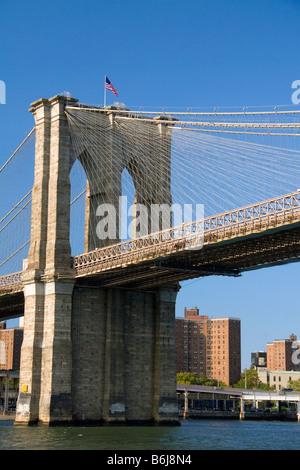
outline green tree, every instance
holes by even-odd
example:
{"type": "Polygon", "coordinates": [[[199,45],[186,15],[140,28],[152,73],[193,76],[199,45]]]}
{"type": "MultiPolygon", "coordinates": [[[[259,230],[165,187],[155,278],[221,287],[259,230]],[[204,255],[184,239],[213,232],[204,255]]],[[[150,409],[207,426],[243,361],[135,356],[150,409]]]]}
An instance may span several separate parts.
{"type": "Polygon", "coordinates": [[[202,385],[206,385],[206,384],[208,380],[206,375],[202,374],[195,380],[197,380],[197,384],[202,385]]]}
{"type": "Polygon", "coordinates": [[[182,372],[178,373],[177,374],[177,383],[182,384],[195,384],[197,381],[196,377],[194,373],[182,372]]]}
{"type": "Polygon", "coordinates": [[[262,382],[260,382],[259,385],[259,389],[262,390],[268,391],[271,390],[275,390],[275,386],[269,386],[269,385],[262,382]]]}
{"type": "Polygon", "coordinates": [[[257,370],[253,369],[246,369],[244,370],[246,371],[242,372],[241,377],[238,383],[234,385],[234,387],[239,388],[254,389],[258,389],[259,387],[260,379],[259,381],[257,370]]]}
{"type": "Polygon", "coordinates": [[[264,383],[260,381],[257,370],[252,368],[251,369],[247,369],[246,368],[244,372],[242,372],[241,377],[238,383],[234,385],[235,388],[250,389],[272,390],[275,387],[271,387],[264,383]]]}
{"type": "Polygon", "coordinates": [[[294,391],[298,391],[296,392],[300,391],[300,379],[296,379],[298,380],[289,380],[288,383],[288,388],[294,389],[292,390],[294,391]]]}
{"type": "Polygon", "coordinates": [[[201,385],[212,386],[227,387],[227,385],[223,382],[219,381],[215,379],[211,379],[207,378],[208,377],[203,374],[202,374],[198,377],[196,377],[195,373],[181,372],[182,373],[177,373],[177,383],[184,384],[197,384],[201,385]]]}
{"type": "Polygon", "coordinates": [[[228,386],[225,383],[219,380],[219,381],[216,379],[212,379],[206,378],[205,382],[202,384],[204,385],[218,387],[218,386],[223,388],[228,386]]]}

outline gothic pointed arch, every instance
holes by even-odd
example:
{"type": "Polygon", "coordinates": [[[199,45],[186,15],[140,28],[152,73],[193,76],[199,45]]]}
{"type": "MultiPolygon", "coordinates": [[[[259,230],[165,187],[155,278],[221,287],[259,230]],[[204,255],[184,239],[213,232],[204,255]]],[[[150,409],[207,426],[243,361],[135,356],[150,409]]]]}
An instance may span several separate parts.
{"type": "Polygon", "coordinates": [[[88,184],[87,176],[83,166],[80,161],[80,159],[76,159],[73,163],[70,173],[71,192],[70,199],[70,235],[71,255],[75,256],[84,252],[85,248],[86,218],[85,214],[86,206],[86,199],[88,184]]]}

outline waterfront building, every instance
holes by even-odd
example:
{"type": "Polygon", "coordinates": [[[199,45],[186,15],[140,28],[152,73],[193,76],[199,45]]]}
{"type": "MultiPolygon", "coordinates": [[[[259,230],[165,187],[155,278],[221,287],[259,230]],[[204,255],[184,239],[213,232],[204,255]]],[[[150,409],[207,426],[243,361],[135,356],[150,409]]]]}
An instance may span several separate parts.
{"type": "Polygon", "coordinates": [[[211,318],[206,315],[199,315],[199,309],[196,307],[192,309],[185,308],[184,313],[184,318],[176,318],[177,372],[193,372],[198,378],[203,374],[209,378],[224,382],[228,385],[232,385],[240,380],[241,366],[240,318],[211,318]]]}
{"type": "Polygon", "coordinates": [[[282,371],[262,369],[257,369],[258,375],[260,381],[270,386],[270,387],[274,387],[276,391],[281,391],[285,389],[290,389],[289,382],[290,380],[295,381],[300,379],[300,371],[282,371]]]}
{"type": "Polygon", "coordinates": [[[5,370],[16,370],[20,369],[20,361],[21,347],[23,339],[23,328],[18,328],[6,329],[6,322],[0,322],[0,369],[5,370]]]}

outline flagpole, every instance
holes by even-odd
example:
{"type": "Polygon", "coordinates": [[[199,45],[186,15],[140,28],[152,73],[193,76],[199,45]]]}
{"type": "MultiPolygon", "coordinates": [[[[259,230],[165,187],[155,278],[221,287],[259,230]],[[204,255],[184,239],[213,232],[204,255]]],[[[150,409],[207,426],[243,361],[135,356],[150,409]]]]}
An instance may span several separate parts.
{"type": "Polygon", "coordinates": [[[105,88],[106,80],[106,76],[105,74],[104,89],[104,107],[106,107],[106,86],[105,88]]]}

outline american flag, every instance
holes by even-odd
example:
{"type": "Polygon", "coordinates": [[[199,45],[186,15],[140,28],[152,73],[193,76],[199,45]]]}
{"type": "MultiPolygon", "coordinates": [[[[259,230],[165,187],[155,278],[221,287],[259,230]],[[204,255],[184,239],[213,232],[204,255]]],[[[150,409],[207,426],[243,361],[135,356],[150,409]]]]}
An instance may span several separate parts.
{"type": "Polygon", "coordinates": [[[111,91],[116,95],[114,96],[119,96],[118,93],[108,78],[109,77],[105,77],[105,88],[111,91]]]}

